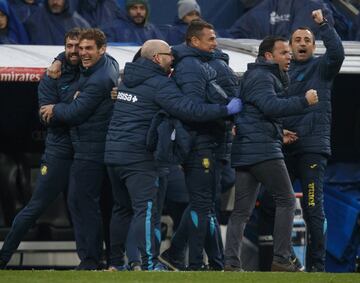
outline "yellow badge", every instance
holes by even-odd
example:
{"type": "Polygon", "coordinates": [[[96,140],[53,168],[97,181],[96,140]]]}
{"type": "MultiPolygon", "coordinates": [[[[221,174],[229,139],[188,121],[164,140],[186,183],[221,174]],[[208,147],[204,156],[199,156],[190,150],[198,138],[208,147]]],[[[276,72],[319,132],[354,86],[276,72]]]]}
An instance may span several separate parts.
{"type": "Polygon", "coordinates": [[[314,164],[309,166],[311,167],[309,168],[313,169],[317,167],[317,164],[314,164]]]}
{"type": "Polygon", "coordinates": [[[210,167],[210,160],[207,158],[203,158],[202,163],[202,164],[205,169],[209,169],[210,167]]]}
{"type": "Polygon", "coordinates": [[[41,168],[41,175],[46,175],[47,173],[47,166],[45,165],[44,164],[41,168]]]}

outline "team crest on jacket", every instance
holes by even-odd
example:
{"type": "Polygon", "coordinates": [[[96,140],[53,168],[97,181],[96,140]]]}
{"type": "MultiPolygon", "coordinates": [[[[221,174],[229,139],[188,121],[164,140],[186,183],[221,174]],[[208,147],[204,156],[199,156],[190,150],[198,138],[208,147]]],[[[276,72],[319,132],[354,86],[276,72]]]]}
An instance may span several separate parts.
{"type": "Polygon", "coordinates": [[[138,101],[137,97],[138,96],[127,93],[123,92],[118,92],[118,94],[117,99],[120,100],[126,101],[134,103],[138,101]]]}
{"type": "Polygon", "coordinates": [[[47,174],[47,169],[48,169],[46,165],[43,165],[41,168],[41,175],[43,175],[43,176],[47,174]]]}
{"type": "Polygon", "coordinates": [[[210,160],[207,158],[203,158],[202,163],[202,164],[205,169],[209,169],[210,167],[210,160]]]}

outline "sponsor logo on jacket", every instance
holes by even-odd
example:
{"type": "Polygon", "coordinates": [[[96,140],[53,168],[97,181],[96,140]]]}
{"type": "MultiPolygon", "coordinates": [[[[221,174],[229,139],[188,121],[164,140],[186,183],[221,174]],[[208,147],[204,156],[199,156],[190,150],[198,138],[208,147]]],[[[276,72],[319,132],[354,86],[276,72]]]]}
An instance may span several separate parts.
{"type": "Polygon", "coordinates": [[[138,100],[136,95],[133,95],[128,93],[122,92],[118,92],[118,94],[117,99],[120,100],[126,101],[134,103],[136,103],[138,100]]]}
{"type": "Polygon", "coordinates": [[[271,25],[275,25],[276,23],[283,22],[289,22],[290,20],[290,14],[287,14],[279,15],[274,11],[270,13],[270,23],[271,25]]]}

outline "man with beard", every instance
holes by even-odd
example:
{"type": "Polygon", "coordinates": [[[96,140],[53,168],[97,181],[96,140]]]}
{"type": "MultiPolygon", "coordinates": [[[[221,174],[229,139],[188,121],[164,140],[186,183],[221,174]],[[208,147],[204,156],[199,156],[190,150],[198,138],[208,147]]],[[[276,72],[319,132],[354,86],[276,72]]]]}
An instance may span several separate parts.
{"type": "MultiPolygon", "coordinates": [[[[69,131],[67,125],[55,124],[49,124],[45,144],[45,151],[42,157],[40,173],[37,179],[37,184],[31,199],[25,208],[18,213],[14,220],[10,231],[5,240],[0,253],[0,269],[4,268],[19,245],[26,232],[33,226],[35,222],[46,209],[58,196],[58,195],[68,189],[69,172],[73,157],[73,148],[70,139],[69,131]]],[[[80,60],[78,48],[79,44],[80,29],[74,28],[65,35],[65,61],[62,67],[62,74],[59,79],[54,80],[45,75],[41,81],[38,89],[39,107],[48,104],[53,104],[61,102],[67,103],[71,102],[78,87],[77,81],[79,72],[78,67],[80,60]]]]}
{"type": "MultiPolygon", "coordinates": [[[[204,121],[217,119],[239,112],[241,108],[241,102],[236,98],[230,101],[228,105],[207,104],[191,99],[183,94],[169,75],[174,58],[168,44],[161,40],[150,40],[145,42],[141,49],[141,57],[125,66],[124,77],[119,87],[118,95],[108,133],[106,143],[105,161],[108,165],[108,170],[113,187],[114,203],[111,228],[113,235],[119,235],[112,238],[112,254],[118,252],[119,256],[124,248],[126,237],[132,241],[140,252],[142,259],[142,269],[149,270],[156,270],[162,265],[158,265],[154,240],[154,213],[156,209],[156,195],[159,189],[159,165],[152,152],[147,149],[146,142],[153,118],[160,110],[164,110],[171,115],[184,121],[204,121]]],[[[177,130],[175,136],[167,138],[177,141],[185,138],[177,130]]],[[[121,258],[118,262],[111,262],[115,265],[122,264],[121,258]]],[[[135,264],[130,262],[131,267],[135,264]]]]}
{"type": "Polygon", "coordinates": [[[43,118],[47,121],[57,121],[64,122],[69,125],[71,140],[74,147],[74,159],[71,169],[68,199],[69,208],[73,222],[78,254],[81,262],[77,270],[92,270],[99,269],[102,250],[102,224],[99,200],[101,190],[106,172],[104,160],[105,139],[109,122],[111,117],[113,104],[110,95],[111,90],[115,85],[119,76],[118,64],[116,60],[106,54],[106,37],[100,29],[87,29],[81,33],[79,44],[79,52],[81,60],[78,94],[70,104],[59,103],[42,106],[40,110],[43,118]]]}
{"type": "Polygon", "coordinates": [[[120,15],[111,23],[103,27],[103,31],[104,31],[107,37],[109,42],[123,42],[141,45],[147,40],[152,39],[163,39],[163,36],[156,26],[148,22],[149,16],[149,4],[147,0],[127,0],[126,3],[127,16],[125,18],[120,15]]]}

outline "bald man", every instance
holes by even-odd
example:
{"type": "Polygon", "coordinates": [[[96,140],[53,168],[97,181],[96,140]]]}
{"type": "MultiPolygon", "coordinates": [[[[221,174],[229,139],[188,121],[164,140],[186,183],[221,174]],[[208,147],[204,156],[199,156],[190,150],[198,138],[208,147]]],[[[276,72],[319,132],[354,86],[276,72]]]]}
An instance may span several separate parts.
{"type": "MultiPolygon", "coordinates": [[[[147,149],[146,139],[153,118],[160,110],[164,110],[171,115],[185,121],[204,121],[213,120],[240,112],[241,104],[239,99],[234,99],[226,106],[214,104],[198,104],[183,95],[169,75],[174,57],[169,46],[166,42],[159,40],[150,40],[145,42],[141,49],[141,56],[133,62],[125,64],[124,78],[119,86],[117,99],[115,105],[106,140],[105,159],[113,188],[114,204],[111,226],[111,264],[114,269],[122,270],[124,264],[122,254],[127,236],[135,244],[141,255],[141,262],[130,262],[130,268],[134,270],[158,270],[162,268],[157,260],[154,242],[154,214],[156,207],[155,201],[157,192],[159,188],[159,170],[154,154],[147,149]]],[[[176,134],[175,143],[183,137],[176,134]]],[[[161,138],[166,138],[170,140],[171,136],[161,135],[161,138]]]]}

